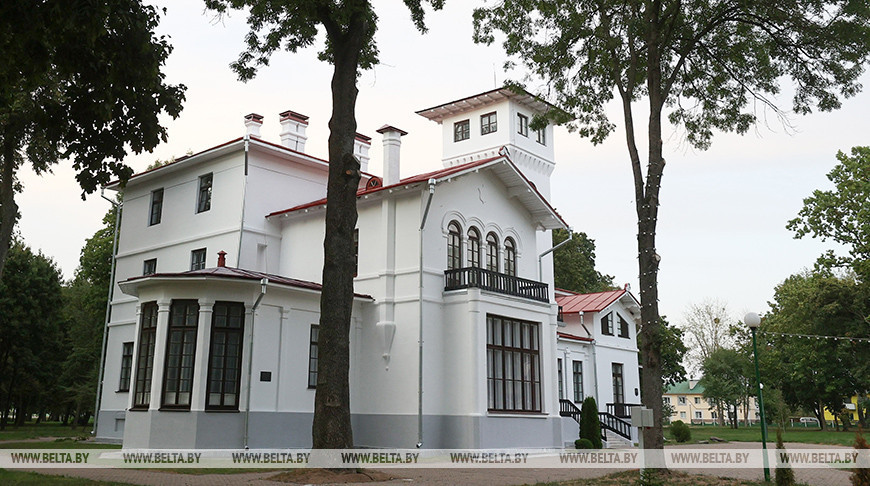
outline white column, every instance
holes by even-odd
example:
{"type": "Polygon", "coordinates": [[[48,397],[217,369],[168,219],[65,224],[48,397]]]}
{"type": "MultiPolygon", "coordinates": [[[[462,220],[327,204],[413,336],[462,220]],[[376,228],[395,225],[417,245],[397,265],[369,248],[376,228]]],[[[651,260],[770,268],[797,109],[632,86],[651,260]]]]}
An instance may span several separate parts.
{"type": "Polygon", "coordinates": [[[200,411],[205,409],[206,401],[206,390],[209,364],[210,336],[213,308],[214,302],[209,299],[199,299],[199,308],[197,336],[194,364],[194,376],[192,385],[191,410],[200,411]]]}
{"type": "Polygon", "coordinates": [[[151,388],[151,393],[149,410],[155,410],[159,409],[162,403],[162,390],[165,364],[166,347],[168,332],[170,305],[171,301],[158,301],[158,308],[157,325],[155,337],[155,348],[152,375],[151,388]]]}

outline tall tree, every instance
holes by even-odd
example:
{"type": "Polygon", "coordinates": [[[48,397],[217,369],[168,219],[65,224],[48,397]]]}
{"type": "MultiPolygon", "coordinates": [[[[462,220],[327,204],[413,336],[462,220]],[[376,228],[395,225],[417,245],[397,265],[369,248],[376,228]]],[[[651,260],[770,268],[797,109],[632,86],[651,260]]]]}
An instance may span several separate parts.
{"type": "MultiPolygon", "coordinates": [[[[790,76],[794,81],[793,111],[804,115],[816,108],[825,111],[840,107],[841,98],[852,96],[860,90],[859,80],[870,51],[870,7],[866,2],[851,0],[786,0],[774,2],[735,0],[702,0],[690,2],[675,0],[502,0],[494,6],[475,10],[475,41],[492,43],[498,30],[503,33],[506,53],[520,58],[532,75],[549,85],[552,101],[573,115],[572,127],[597,144],[615,129],[604,108],[618,94],[635,189],[642,332],[657,337],[659,325],[657,278],[660,258],[656,252],[656,232],[663,167],[663,118],[683,129],[688,142],[697,149],[709,148],[714,130],[744,133],[758,123],[758,107],[782,115],[772,96],[780,92],[780,80],[790,76]],[[644,161],[635,127],[635,113],[643,103],[648,114],[646,135],[647,151],[644,161]]],[[[655,427],[645,431],[645,446],[663,448],[661,421],[661,342],[657,339],[645,339],[642,348],[644,403],[655,411],[655,427]]]]}
{"type": "MultiPolygon", "coordinates": [[[[258,68],[267,65],[272,54],[283,47],[291,52],[315,43],[320,26],[325,32],[326,45],[318,57],[334,65],[331,85],[332,107],[328,145],[329,171],[328,175],[320,322],[318,372],[312,433],[314,448],[351,448],[353,443],[350,418],[349,369],[349,335],[353,295],[354,257],[353,234],[357,219],[356,196],[360,178],[360,162],[352,155],[356,129],[355,108],[358,91],[356,82],[360,69],[368,69],[377,63],[377,48],[374,37],[377,26],[377,17],[369,0],[288,0],[281,2],[265,0],[206,0],[207,7],[223,13],[230,9],[247,9],[250,30],[246,37],[247,49],[232,66],[242,81],[252,80],[258,68]]],[[[425,32],[424,5],[429,4],[435,9],[441,9],[445,0],[403,0],[410,11],[412,20],[419,31],[425,32]]]]}
{"type": "Polygon", "coordinates": [[[113,177],[127,178],[133,171],[121,162],[129,150],[139,153],[153,148],[167,136],[158,116],[163,112],[177,118],[184,98],[184,86],[166,85],[161,70],[171,50],[167,40],[154,34],[159,18],[154,7],[142,5],[141,0],[103,0],[82,5],[67,1],[6,0],[0,3],[0,57],[8,61],[0,64],[0,277],[3,272],[5,259],[18,213],[15,194],[23,189],[16,174],[26,160],[37,174],[47,171],[61,159],[70,158],[83,194],[90,193],[113,177]]]}
{"type": "Polygon", "coordinates": [[[848,247],[848,256],[838,256],[831,249],[819,258],[819,265],[826,268],[847,267],[855,271],[865,283],[870,284],[870,147],[852,147],[851,156],[839,151],[836,156],[839,162],[826,177],[836,186],[834,190],[815,190],[812,195],[804,200],[804,206],[797,217],[788,222],[787,228],[794,231],[796,239],[809,235],[825,240],[829,238],[848,247]]]}
{"type": "Polygon", "coordinates": [[[689,351],[686,359],[694,372],[700,371],[703,362],[719,349],[731,347],[733,340],[730,330],[735,324],[729,313],[725,303],[715,299],[707,299],[699,304],[693,304],[688,307],[683,317],[682,328],[688,344],[689,351]]]}
{"type": "Polygon", "coordinates": [[[583,232],[570,232],[569,230],[557,229],[552,232],[553,246],[558,245],[570,237],[571,241],[561,246],[554,251],[555,286],[562,289],[585,293],[592,293],[614,289],[612,276],[603,274],[595,269],[595,242],[583,232]]]}
{"type": "Polygon", "coordinates": [[[5,428],[11,410],[16,412],[19,424],[31,413],[40,410],[45,402],[53,399],[57,389],[57,373],[63,358],[60,329],[58,325],[61,302],[61,290],[60,273],[55,263],[40,253],[34,253],[30,248],[19,242],[14,242],[9,252],[8,267],[0,281],[0,415],[0,429],[5,428]]]}
{"type": "Polygon", "coordinates": [[[709,402],[717,404],[733,413],[731,423],[732,428],[737,428],[738,418],[738,407],[746,405],[751,395],[751,362],[747,360],[746,356],[733,349],[719,348],[711,353],[703,362],[701,368],[703,375],[701,382],[705,389],[703,395],[709,402]]]}

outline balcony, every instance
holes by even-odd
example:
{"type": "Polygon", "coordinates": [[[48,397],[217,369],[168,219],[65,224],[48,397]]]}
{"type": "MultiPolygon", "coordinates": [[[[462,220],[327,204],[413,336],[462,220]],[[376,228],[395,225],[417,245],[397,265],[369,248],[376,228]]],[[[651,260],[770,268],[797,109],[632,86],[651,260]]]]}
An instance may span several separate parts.
{"type": "Polygon", "coordinates": [[[526,298],[547,303],[549,299],[548,285],[544,283],[517,277],[476,267],[465,267],[467,268],[445,270],[445,291],[472,288],[477,288],[502,294],[526,298]]]}

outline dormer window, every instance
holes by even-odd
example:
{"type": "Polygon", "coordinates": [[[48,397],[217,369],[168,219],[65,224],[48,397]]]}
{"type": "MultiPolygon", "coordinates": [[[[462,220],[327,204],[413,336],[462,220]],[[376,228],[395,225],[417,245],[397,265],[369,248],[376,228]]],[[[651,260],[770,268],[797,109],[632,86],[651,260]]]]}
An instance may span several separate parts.
{"type": "Polygon", "coordinates": [[[470,120],[464,120],[454,123],[454,142],[465,140],[470,138],[470,120]]]}
{"type": "Polygon", "coordinates": [[[518,133],[523,136],[528,137],[529,122],[528,117],[522,114],[518,114],[517,123],[518,121],[518,133]]]}
{"type": "Polygon", "coordinates": [[[607,335],[613,335],[613,313],[611,312],[601,318],[601,330],[602,334],[607,335]]]}
{"type": "Polygon", "coordinates": [[[481,135],[492,133],[497,131],[497,116],[496,112],[492,112],[482,115],[481,116],[481,135]]]}

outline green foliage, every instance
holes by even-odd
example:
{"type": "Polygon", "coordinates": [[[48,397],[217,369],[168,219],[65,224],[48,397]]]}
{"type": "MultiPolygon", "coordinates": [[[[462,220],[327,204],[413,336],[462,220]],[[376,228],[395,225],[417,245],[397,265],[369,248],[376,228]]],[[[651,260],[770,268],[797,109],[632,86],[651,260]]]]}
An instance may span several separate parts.
{"type": "Polygon", "coordinates": [[[579,438],[575,440],[574,444],[576,449],[586,450],[589,449],[593,449],[594,447],[592,443],[589,439],[583,438],[579,438]]]}
{"type": "Polygon", "coordinates": [[[759,359],[762,365],[763,380],[781,391],[784,401],[790,406],[811,411],[822,421],[822,408],[838,411],[851,396],[864,394],[870,387],[870,360],[859,358],[870,355],[870,343],[865,341],[801,338],[767,333],[786,333],[819,336],[870,337],[870,331],[863,316],[870,314],[870,293],[867,286],[848,276],[835,276],[828,272],[816,271],[792,275],[776,288],[770,312],[763,320],[758,332],[759,343],[759,359]]]}
{"type": "Polygon", "coordinates": [[[0,203],[3,211],[0,220],[0,275],[17,213],[14,194],[22,190],[14,174],[26,160],[37,174],[47,171],[62,158],[70,159],[83,192],[90,193],[114,177],[125,179],[131,175],[132,170],[121,162],[129,150],[138,153],[152,149],[167,136],[158,118],[164,112],[175,118],[180,113],[185,87],[166,84],[161,70],[171,51],[167,38],[154,35],[160,17],[156,9],[137,0],[106,0],[77,6],[59,2],[34,2],[26,0],[6,0],[0,4],[0,58],[16,61],[0,64],[0,203]]]}
{"type": "Polygon", "coordinates": [[[812,195],[804,200],[804,207],[798,212],[798,217],[788,222],[787,228],[794,231],[796,238],[801,238],[809,234],[824,241],[830,239],[847,247],[849,256],[838,256],[832,250],[819,257],[818,264],[821,268],[850,267],[865,282],[870,282],[870,147],[852,147],[850,156],[840,151],[836,156],[840,163],[826,176],[835,185],[835,189],[826,191],[815,190],[812,195]]]}
{"type": "Polygon", "coordinates": [[[598,449],[602,448],[601,432],[598,414],[598,408],[594,397],[589,396],[584,399],[581,408],[581,419],[580,438],[588,440],[594,449],[598,449]]]}
{"type": "Polygon", "coordinates": [[[776,440],[777,458],[774,482],[776,486],[791,486],[795,485],[795,481],[794,472],[787,461],[781,461],[779,454],[786,452],[783,442],[782,435],[783,431],[781,427],[777,429],[776,440]]]}
{"type": "MultiPolygon", "coordinates": [[[[571,241],[554,250],[555,287],[581,293],[593,293],[614,289],[613,277],[601,273],[595,269],[595,242],[584,233],[580,232],[570,232],[571,241]]],[[[569,230],[557,229],[552,232],[553,246],[557,245],[569,238],[569,230]]]]}
{"type": "Polygon", "coordinates": [[[670,434],[677,442],[682,443],[691,440],[691,431],[686,423],[680,420],[675,420],[670,425],[670,434]]]}
{"type": "MultiPolygon", "coordinates": [[[[709,402],[720,404],[730,409],[734,409],[747,402],[752,393],[754,381],[749,378],[755,375],[752,362],[744,355],[735,350],[721,348],[712,352],[703,363],[702,367],[703,377],[700,382],[704,387],[703,397],[709,402]]],[[[737,418],[735,413],[735,420],[732,427],[737,427],[737,418]]]]}
{"type": "Polygon", "coordinates": [[[62,332],[58,325],[62,301],[60,273],[55,263],[40,253],[33,253],[30,248],[19,242],[14,242],[8,254],[6,269],[0,283],[0,415],[0,426],[5,426],[10,411],[16,410],[19,424],[32,413],[43,411],[53,406],[60,390],[58,372],[63,361],[62,332]]]}
{"type": "MultiPolygon", "coordinates": [[[[853,469],[850,480],[853,486],[870,486],[870,467],[860,467],[853,469]]],[[[870,448],[860,429],[856,433],[854,447],[859,453],[867,453],[870,448]]]]}

